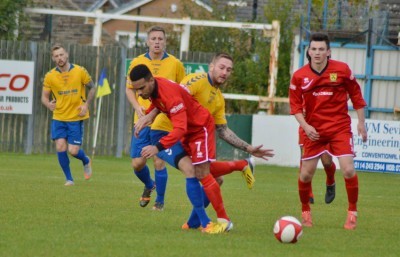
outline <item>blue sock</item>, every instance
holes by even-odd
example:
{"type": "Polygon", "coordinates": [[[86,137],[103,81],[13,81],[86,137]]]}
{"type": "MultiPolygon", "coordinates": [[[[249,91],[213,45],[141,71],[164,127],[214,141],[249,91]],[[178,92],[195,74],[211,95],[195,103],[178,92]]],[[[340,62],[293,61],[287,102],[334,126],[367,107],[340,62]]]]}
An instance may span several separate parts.
{"type": "MultiPolygon", "coordinates": [[[[191,214],[189,218],[187,223],[189,226],[190,227],[198,227],[198,225],[200,222],[200,221],[194,209],[193,209],[191,214]]],[[[207,207],[210,203],[210,202],[206,195],[203,187],[201,187],[202,191],[203,198],[204,202],[204,208],[208,208],[207,207]]]]}
{"type": "Polygon", "coordinates": [[[199,223],[197,224],[192,224],[192,227],[197,227],[201,226],[206,227],[209,222],[211,221],[207,215],[205,211],[201,189],[200,182],[195,178],[186,178],[186,191],[189,199],[193,206],[193,209],[197,215],[199,219],[199,223]]]}
{"type": "Polygon", "coordinates": [[[77,154],[77,155],[74,156],[73,154],[72,156],[82,161],[83,165],[87,165],[85,164],[89,163],[89,159],[88,156],[86,156],[85,152],[81,149],[80,149],[77,154]]]}
{"type": "Polygon", "coordinates": [[[145,165],[143,169],[139,171],[134,171],[134,174],[142,181],[146,188],[151,189],[154,185],[154,181],[151,179],[149,169],[147,165],[145,165]]]}
{"type": "Polygon", "coordinates": [[[161,170],[155,170],[155,182],[157,186],[156,189],[157,195],[156,202],[163,203],[164,203],[164,199],[168,177],[167,169],[165,168],[161,170]]]}
{"type": "Polygon", "coordinates": [[[58,160],[60,165],[67,180],[73,181],[72,175],[70,169],[69,162],[70,164],[69,158],[67,152],[68,151],[63,151],[65,152],[57,152],[58,160]]]}

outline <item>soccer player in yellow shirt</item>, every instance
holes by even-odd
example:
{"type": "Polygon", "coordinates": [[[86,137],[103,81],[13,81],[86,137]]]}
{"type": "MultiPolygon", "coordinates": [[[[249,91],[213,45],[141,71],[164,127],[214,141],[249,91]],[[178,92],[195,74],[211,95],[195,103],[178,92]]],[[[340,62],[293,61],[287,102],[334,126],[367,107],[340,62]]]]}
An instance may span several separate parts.
{"type": "MultiPolygon", "coordinates": [[[[131,150],[132,166],[134,170],[134,174],[144,183],[144,190],[139,202],[141,207],[146,207],[150,201],[151,192],[157,189],[157,198],[153,210],[163,210],[166,187],[168,175],[164,160],[154,156],[155,178],[154,182],[151,177],[149,169],[146,163],[146,158],[141,157],[140,153],[143,147],[151,144],[151,137],[155,136],[159,133],[172,130],[172,125],[165,114],[159,114],[154,121],[151,126],[141,130],[138,139],[134,135],[134,130],[133,128],[131,143],[131,150]]],[[[164,28],[157,26],[153,26],[148,30],[147,37],[147,44],[149,51],[135,58],[131,61],[128,72],[128,79],[131,69],[139,64],[145,64],[151,71],[153,76],[163,77],[176,82],[180,82],[185,75],[185,70],[181,61],[165,51],[166,41],[166,34],[164,28]]],[[[126,89],[126,94],[129,101],[133,107],[135,112],[134,117],[134,123],[145,114],[145,110],[150,106],[150,101],[142,98],[136,95],[131,84],[127,82],[126,89]]]]}
{"type": "Polygon", "coordinates": [[[74,157],[82,161],[84,168],[84,176],[88,181],[92,174],[91,160],[80,147],[83,141],[84,125],[83,121],[89,118],[89,106],[94,98],[96,92],[96,88],[89,74],[85,68],[69,62],[69,54],[61,44],[57,44],[52,47],[51,53],[53,62],[57,65],[45,75],[41,99],[44,106],[54,113],[51,124],[51,136],[55,143],[59,163],[63,171],[66,178],[65,186],[72,186],[74,183],[69,164],[70,163],[67,151],[74,157]],[[86,88],[90,89],[86,98],[86,88]]]}

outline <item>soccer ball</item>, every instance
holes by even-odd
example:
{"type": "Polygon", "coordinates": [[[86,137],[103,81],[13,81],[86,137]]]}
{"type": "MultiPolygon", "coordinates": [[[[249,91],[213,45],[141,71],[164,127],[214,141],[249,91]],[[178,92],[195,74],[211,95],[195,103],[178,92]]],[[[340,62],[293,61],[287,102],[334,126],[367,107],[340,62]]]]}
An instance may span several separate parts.
{"type": "Polygon", "coordinates": [[[298,219],[294,217],[290,216],[284,216],[277,220],[274,226],[274,227],[273,231],[275,236],[280,242],[285,243],[296,243],[302,234],[302,226],[298,219]]]}

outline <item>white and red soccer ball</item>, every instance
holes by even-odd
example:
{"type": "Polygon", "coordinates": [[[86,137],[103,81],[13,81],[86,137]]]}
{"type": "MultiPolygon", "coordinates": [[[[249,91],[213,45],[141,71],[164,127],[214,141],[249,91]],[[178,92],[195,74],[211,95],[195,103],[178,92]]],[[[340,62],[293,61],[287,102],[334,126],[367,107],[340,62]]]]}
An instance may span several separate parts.
{"type": "Polygon", "coordinates": [[[301,237],[302,233],[302,226],[298,219],[294,217],[290,216],[284,216],[277,220],[274,226],[274,227],[273,231],[275,236],[280,242],[285,243],[296,243],[299,238],[301,237]]]}

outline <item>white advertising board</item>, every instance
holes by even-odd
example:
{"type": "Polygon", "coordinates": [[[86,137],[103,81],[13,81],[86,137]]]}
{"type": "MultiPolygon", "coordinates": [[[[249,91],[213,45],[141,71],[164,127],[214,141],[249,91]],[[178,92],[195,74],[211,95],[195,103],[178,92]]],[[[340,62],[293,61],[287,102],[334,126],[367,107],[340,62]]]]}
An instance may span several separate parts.
{"type": "Polygon", "coordinates": [[[366,127],[368,134],[367,142],[363,143],[361,138],[357,134],[357,119],[352,119],[352,128],[356,155],[355,159],[355,166],[356,170],[361,170],[377,172],[389,172],[400,173],[400,121],[369,120],[366,120],[366,127]]]}
{"type": "Polygon", "coordinates": [[[34,62],[30,61],[20,61],[0,60],[0,113],[21,114],[32,114],[33,98],[34,76],[34,62]]]}

